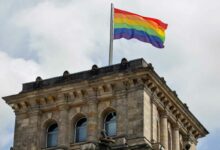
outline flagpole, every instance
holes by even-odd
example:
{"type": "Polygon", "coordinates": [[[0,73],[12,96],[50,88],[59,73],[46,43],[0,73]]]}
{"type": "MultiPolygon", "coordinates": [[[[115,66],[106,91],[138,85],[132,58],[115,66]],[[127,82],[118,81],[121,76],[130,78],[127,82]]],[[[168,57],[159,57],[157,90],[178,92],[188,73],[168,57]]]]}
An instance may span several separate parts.
{"type": "Polygon", "coordinates": [[[112,2],[111,4],[111,8],[110,23],[110,38],[109,53],[109,65],[112,65],[113,53],[113,39],[114,33],[113,26],[114,12],[114,6],[112,2]]]}

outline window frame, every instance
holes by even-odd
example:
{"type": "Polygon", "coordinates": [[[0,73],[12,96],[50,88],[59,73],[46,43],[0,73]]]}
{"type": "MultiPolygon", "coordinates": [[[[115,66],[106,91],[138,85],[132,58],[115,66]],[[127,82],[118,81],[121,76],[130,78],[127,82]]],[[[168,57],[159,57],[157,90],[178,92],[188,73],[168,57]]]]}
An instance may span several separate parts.
{"type": "MultiPolygon", "coordinates": [[[[53,123],[51,123],[46,129],[46,148],[48,148],[57,147],[58,145],[58,139],[59,127],[57,123],[55,122],[53,123]],[[48,142],[49,128],[53,125],[55,125],[56,123],[57,129],[56,131],[55,131],[57,135],[56,141],[56,145],[48,146],[48,142]]],[[[53,132],[54,132],[54,131],[53,130],[53,132]]]]}
{"type": "Polygon", "coordinates": [[[75,126],[74,131],[74,143],[77,143],[86,142],[88,137],[88,131],[87,133],[88,129],[87,131],[88,123],[88,119],[85,117],[83,117],[79,119],[75,122],[75,124],[74,128],[75,126]],[[83,120],[81,119],[86,119],[86,123],[85,128],[86,132],[86,136],[85,140],[81,141],[77,141],[77,125],[80,120],[83,120]]]}
{"type": "Polygon", "coordinates": [[[117,135],[117,115],[116,111],[110,111],[112,112],[108,112],[107,115],[106,114],[103,122],[104,126],[104,130],[105,130],[107,136],[112,137],[118,136],[117,135]],[[115,134],[113,135],[108,135],[106,128],[106,121],[107,117],[112,113],[115,113],[115,125],[116,123],[115,134]]]}

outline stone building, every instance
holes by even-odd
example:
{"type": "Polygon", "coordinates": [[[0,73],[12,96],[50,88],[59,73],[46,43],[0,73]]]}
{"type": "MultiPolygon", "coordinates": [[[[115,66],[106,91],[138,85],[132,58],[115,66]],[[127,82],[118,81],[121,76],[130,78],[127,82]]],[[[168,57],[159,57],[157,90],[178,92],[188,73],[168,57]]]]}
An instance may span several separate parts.
{"type": "Polygon", "coordinates": [[[126,59],[122,59],[121,63],[115,65],[99,68],[95,64],[91,70],[71,74],[67,71],[63,72],[63,76],[43,80],[39,77],[33,82],[23,84],[23,88],[21,92],[15,95],[8,96],[3,98],[12,108],[16,115],[14,139],[14,144],[12,149],[17,150],[90,150],[96,149],[141,150],[186,150],[184,149],[196,150],[197,139],[203,137],[209,133],[189,110],[186,104],[182,104],[175,91],[173,91],[166,85],[166,81],[155,72],[153,67],[142,59],[133,60],[128,62],[126,59]]]}

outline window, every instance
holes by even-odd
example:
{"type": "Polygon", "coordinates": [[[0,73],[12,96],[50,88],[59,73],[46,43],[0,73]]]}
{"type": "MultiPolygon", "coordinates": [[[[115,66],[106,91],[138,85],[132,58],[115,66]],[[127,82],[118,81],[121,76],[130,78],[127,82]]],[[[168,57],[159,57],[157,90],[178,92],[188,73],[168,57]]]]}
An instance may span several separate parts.
{"type": "Polygon", "coordinates": [[[47,130],[47,147],[52,147],[57,146],[58,131],[58,127],[57,123],[53,123],[55,124],[50,125],[47,130]]]}
{"type": "Polygon", "coordinates": [[[109,113],[106,117],[104,121],[104,127],[107,135],[110,136],[115,136],[116,134],[116,112],[113,112],[109,113]]]}
{"type": "Polygon", "coordinates": [[[76,124],[75,133],[75,142],[81,142],[86,141],[87,137],[87,119],[85,118],[80,119],[76,124]]]}

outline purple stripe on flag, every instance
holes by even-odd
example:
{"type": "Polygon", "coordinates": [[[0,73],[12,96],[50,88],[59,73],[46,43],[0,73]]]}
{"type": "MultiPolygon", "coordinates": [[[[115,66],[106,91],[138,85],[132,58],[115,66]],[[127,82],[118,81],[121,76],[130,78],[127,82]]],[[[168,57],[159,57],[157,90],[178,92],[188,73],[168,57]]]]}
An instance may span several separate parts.
{"type": "Polygon", "coordinates": [[[164,48],[164,47],[163,43],[161,39],[155,36],[147,34],[146,32],[141,31],[133,29],[123,28],[115,28],[114,31],[114,39],[118,39],[122,38],[129,39],[127,40],[134,38],[139,40],[143,42],[151,43],[154,46],[158,48],[164,48]]]}

